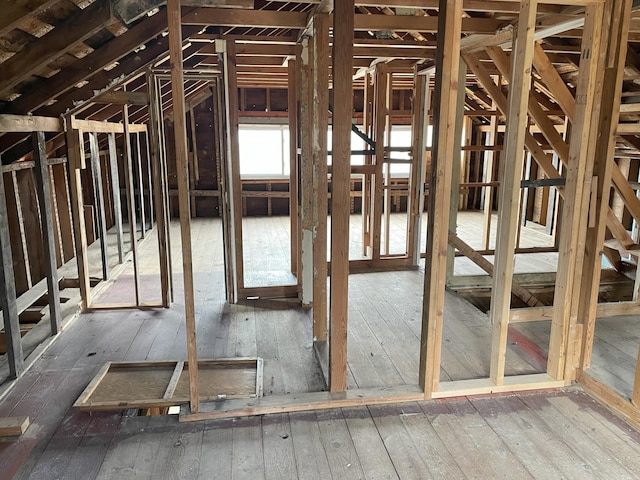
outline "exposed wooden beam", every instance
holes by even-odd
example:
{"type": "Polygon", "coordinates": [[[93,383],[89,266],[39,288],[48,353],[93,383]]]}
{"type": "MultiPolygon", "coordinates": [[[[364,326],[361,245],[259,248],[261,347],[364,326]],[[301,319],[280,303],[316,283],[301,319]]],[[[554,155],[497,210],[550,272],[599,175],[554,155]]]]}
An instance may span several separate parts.
{"type": "Polygon", "coordinates": [[[507,114],[507,130],[505,134],[505,149],[503,158],[507,160],[502,167],[502,171],[496,243],[495,270],[492,287],[492,306],[489,318],[493,328],[490,373],[491,380],[496,385],[503,385],[505,369],[509,315],[514,266],[514,252],[516,245],[516,235],[524,150],[528,124],[527,109],[531,79],[531,73],[533,54],[533,36],[535,27],[537,0],[526,0],[521,3],[516,35],[514,41],[511,69],[511,87],[509,91],[507,114]]]}
{"type": "MultiPolygon", "coordinates": [[[[147,0],[143,1],[121,0],[111,0],[113,11],[125,24],[130,24],[139,18],[153,10],[161,7],[166,4],[166,0],[147,0]]],[[[254,5],[253,0],[183,0],[182,6],[201,6],[223,8],[253,9],[254,5]]]]}
{"type": "Polygon", "coordinates": [[[0,284],[3,288],[0,292],[0,306],[2,310],[10,376],[16,378],[24,373],[24,361],[16,299],[16,292],[11,245],[4,180],[0,179],[0,284]]]}
{"type": "Polygon", "coordinates": [[[577,363],[581,370],[586,370],[590,367],[595,330],[601,271],[603,244],[605,238],[607,221],[612,212],[609,207],[611,176],[618,174],[619,191],[625,185],[630,188],[625,179],[620,177],[621,173],[613,158],[616,142],[615,127],[618,121],[623,77],[624,73],[631,4],[630,0],[617,0],[606,4],[604,16],[609,27],[604,31],[603,36],[608,39],[608,49],[601,49],[600,55],[605,56],[604,73],[599,80],[602,84],[599,101],[600,109],[597,121],[593,121],[591,144],[591,153],[594,157],[593,180],[595,187],[592,200],[594,204],[589,207],[589,222],[587,226],[584,254],[584,263],[579,293],[580,303],[577,315],[583,330],[579,353],[577,351],[575,362],[570,362],[568,377],[573,378],[573,365],[577,363]]]}
{"type": "Polygon", "coordinates": [[[11,32],[27,15],[36,15],[49,6],[54,3],[56,3],[56,0],[29,0],[28,2],[24,1],[20,2],[16,1],[11,1],[3,3],[2,8],[2,17],[0,17],[0,36],[4,36],[5,34],[11,32]]]}
{"type": "Polygon", "coordinates": [[[188,158],[186,120],[186,112],[184,100],[184,89],[182,39],[182,32],[180,10],[180,0],[167,0],[167,11],[169,38],[169,47],[171,62],[171,85],[174,113],[174,128],[175,140],[177,181],[179,192],[180,227],[182,246],[183,273],[186,329],[187,355],[189,363],[189,377],[190,407],[192,413],[198,413],[200,404],[198,376],[195,313],[194,287],[192,253],[188,186],[188,158]]]}
{"type": "Polygon", "coordinates": [[[93,181],[94,199],[95,210],[100,240],[102,276],[103,280],[108,280],[109,276],[109,262],[108,253],[107,230],[105,214],[105,204],[99,148],[98,141],[96,133],[89,133],[90,158],[91,162],[91,169],[93,181]]]}
{"type": "Polygon", "coordinates": [[[240,10],[209,8],[197,8],[193,11],[183,16],[183,25],[242,27],[281,28],[287,28],[302,29],[306,27],[309,14],[302,12],[281,11],[267,10],[240,10]]]}
{"type": "Polygon", "coordinates": [[[0,114],[0,132],[6,133],[9,132],[24,132],[24,133],[40,131],[45,132],[63,132],[63,123],[61,119],[57,118],[38,116],[31,116],[4,114],[0,114]]]}
{"type": "Polygon", "coordinates": [[[122,210],[120,188],[120,181],[116,148],[115,134],[111,132],[108,136],[108,160],[111,179],[112,197],[114,216],[114,221],[116,233],[116,239],[118,254],[118,259],[119,263],[124,263],[124,246],[123,237],[122,214],[122,210]]]}
{"type": "Polygon", "coordinates": [[[295,56],[288,60],[287,93],[287,101],[289,137],[290,179],[290,193],[289,191],[291,245],[290,254],[291,272],[296,276],[298,285],[301,285],[300,244],[300,231],[299,192],[300,170],[299,172],[298,149],[299,111],[299,90],[298,86],[300,82],[299,73],[299,65],[295,56]]]}
{"type": "Polygon", "coordinates": [[[12,88],[35,73],[45,65],[68,52],[78,43],[90,37],[101,29],[112,19],[109,0],[98,0],[64,22],[28,46],[22,51],[2,63],[3,76],[0,80],[0,94],[6,94],[12,88]]]}
{"type": "MultiPolygon", "coordinates": [[[[438,17],[434,16],[398,16],[376,15],[367,15],[359,14],[355,16],[354,25],[355,31],[378,31],[382,30],[405,31],[411,31],[433,33],[438,32],[438,17]]],[[[492,34],[505,25],[505,22],[497,20],[481,18],[462,18],[462,32],[469,34],[492,34]]]]}
{"type": "Polygon", "coordinates": [[[330,296],[331,300],[330,319],[329,367],[331,392],[344,392],[347,386],[347,342],[348,308],[349,260],[351,135],[353,102],[352,64],[354,5],[353,0],[340,0],[335,4],[333,30],[334,44],[332,56],[333,66],[333,88],[334,98],[340,100],[333,105],[332,142],[331,257],[330,296]]]}
{"type": "Polygon", "coordinates": [[[412,159],[409,188],[408,205],[409,216],[407,232],[408,244],[408,254],[412,260],[412,264],[418,266],[420,255],[420,243],[422,232],[421,225],[424,208],[424,189],[425,180],[427,135],[429,91],[430,75],[419,75],[417,66],[414,70],[414,85],[412,107],[412,159]]]}
{"type": "MultiPolygon", "coordinates": [[[[313,236],[314,226],[312,210],[313,198],[313,187],[312,136],[311,132],[313,112],[312,85],[313,51],[310,37],[306,37],[301,40],[302,47],[296,61],[299,65],[300,79],[300,110],[299,123],[300,149],[300,218],[301,240],[301,272],[299,273],[301,286],[301,301],[303,306],[310,306],[313,301],[313,236]]],[[[326,341],[326,337],[319,339],[314,331],[314,336],[321,341],[326,341]]]]}
{"type": "Polygon", "coordinates": [[[575,100],[565,83],[540,44],[536,43],[534,50],[534,58],[533,63],[536,70],[540,75],[543,81],[552,93],[555,100],[572,122],[575,117],[575,100]]]}
{"type": "MultiPolygon", "coordinates": [[[[88,92],[92,89],[102,89],[109,81],[122,73],[117,71],[104,72],[104,68],[117,61],[141,45],[145,44],[165,30],[167,25],[165,15],[157,14],[143,20],[121,35],[113,39],[88,55],[65,68],[52,77],[37,83],[17,99],[10,103],[8,107],[10,112],[23,114],[35,110],[68,90],[74,89],[74,85],[97,76],[106,77],[104,81],[97,81],[100,85],[92,84],[88,92]]],[[[150,44],[146,49],[140,52],[137,59],[130,59],[127,71],[131,70],[131,63],[148,62],[150,44]]],[[[167,39],[161,39],[160,51],[152,53],[151,58],[154,58],[167,49],[167,39]]]]}
{"type": "Polygon", "coordinates": [[[312,29],[313,34],[312,43],[313,66],[312,71],[312,96],[313,102],[311,131],[312,147],[313,197],[312,211],[313,219],[313,297],[314,301],[313,316],[313,328],[314,338],[322,340],[327,338],[327,317],[328,311],[326,299],[327,295],[327,209],[328,201],[327,194],[328,190],[327,169],[327,137],[329,114],[329,62],[330,52],[329,45],[330,15],[322,13],[314,14],[312,29]]]}
{"type": "Polygon", "coordinates": [[[45,150],[45,138],[43,132],[35,132],[31,135],[33,140],[35,167],[35,174],[43,244],[45,263],[44,267],[47,279],[47,290],[49,307],[51,335],[55,335],[60,332],[61,324],[61,313],[57,266],[54,232],[54,219],[51,192],[51,178],[45,150]]]}
{"type": "MultiPolygon", "coordinates": [[[[158,234],[159,263],[162,304],[166,307],[170,307],[170,267],[167,219],[168,214],[167,209],[168,200],[167,195],[167,187],[164,181],[163,173],[165,166],[163,154],[164,138],[161,138],[161,125],[163,121],[160,109],[156,80],[150,72],[147,76],[147,89],[150,101],[149,106],[149,134],[148,139],[150,150],[150,162],[152,174],[154,205],[156,213],[156,227],[158,234]]],[[[117,163],[115,169],[115,181],[117,181],[117,163]]],[[[109,146],[111,151],[111,137],[109,146]]],[[[217,122],[215,115],[213,120],[217,122]]],[[[113,169],[115,164],[111,163],[113,169]]]]}
{"type": "Polygon", "coordinates": [[[66,133],[66,143],[70,185],[69,184],[70,196],[70,203],[73,221],[73,227],[76,251],[76,258],[79,282],[79,287],[82,300],[82,309],[86,310],[90,304],[91,298],[91,292],[87,254],[87,240],[82,198],[83,198],[81,170],[87,167],[84,156],[84,148],[83,135],[81,131],[70,128],[66,133]]]}
{"type": "MultiPolygon", "coordinates": [[[[466,54],[464,56],[467,63],[474,73],[483,87],[495,101],[499,110],[504,113],[507,111],[507,100],[502,92],[490,77],[490,75],[475,55],[466,54]]],[[[546,154],[531,133],[527,132],[525,136],[525,145],[538,164],[549,178],[559,178],[560,174],[553,164],[550,156],[546,154]]],[[[629,246],[634,244],[625,228],[610,208],[607,214],[607,226],[616,239],[624,246],[629,246]]],[[[557,188],[558,193],[564,198],[564,188],[557,188]]],[[[531,125],[528,129],[532,130],[531,125]]]]}
{"type": "Polygon", "coordinates": [[[449,223],[447,216],[451,199],[451,163],[456,146],[454,128],[457,110],[464,107],[457,104],[458,74],[462,23],[462,0],[441,0],[439,5],[438,26],[439,31],[436,64],[438,74],[433,97],[434,138],[428,204],[428,221],[426,250],[428,254],[425,261],[424,299],[422,317],[419,382],[427,398],[431,398],[439,388],[445,289],[449,223]]]}
{"type": "Polygon", "coordinates": [[[598,122],[594,118],[598,118],[600,105],[594,100],[602,95],[602,64],[600,60],[601,38],[603,23],[603,4],[595,4],[588,7],[585,19],[585,27],[576,96],[576,106],[575,119],[569,142],[570,146],[569,161],[566,170],[565,200],[562,211],[558,261],[558,270],[554,300],[554,309],[551,327],[547,373],[558,380],[572,380],[571,376],[566,378],[567,372],[573,372],[577,313],[582,300],[579,296],[587,228],[595,153],[590,145],[592,139],[598,137],[598,122]]]}
{"type": "MultiPolygon", "coordinates": [[[[448,240],[450,244],[456,248],[459,252],[470,260],[492,277],[494,277],[495,270],[493,265],[482,255],[461,239],[454,233],[449,230],[449,235],[448,240]]],[[[538,299],[527,289],[521,285],[516,280],[512,280],[511,292],[531,307],[535,307],[544,306],[544,304],[538,299]]]]}
{"type": "Polygon", "coordinates": [[[93,99],[93,103],[118,104],[143,105],[148,105],[149,99],[146,92],[113,91],[108,91],[99,95],[93,99]]]}
{"type": "MultiPolygon", "coordinates": [[[[287,28],[306,29],[308,13],[299,12],[256,10],[229,10],[210,8],[200,8],[183,17],[183,24],[241,27],[287,28]]],[[[429,32],[434,33],[438,31],[438,22],[436,16],[396,16],[355,14],[354,19],[354,30],[359,31],[372,31],[387,30],[429,32]]],[[[463,23],[463,31],[467,33],[492,34],[505,25],[503,21],[483,18],[464,18],[463,23]]]]}

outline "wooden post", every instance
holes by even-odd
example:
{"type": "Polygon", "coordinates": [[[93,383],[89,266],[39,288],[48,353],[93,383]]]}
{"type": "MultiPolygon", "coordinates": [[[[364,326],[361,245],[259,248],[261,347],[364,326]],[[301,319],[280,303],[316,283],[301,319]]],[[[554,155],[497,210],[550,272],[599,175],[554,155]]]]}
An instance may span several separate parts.
{"type": "MultiPolygon", "coordinates": [[[[492,186],[487,186],[483,188],[484,192],[484,197],[483,206],[484,216],[483,249],[490,249],[491,226],[494,192],[492,186]]],[[[489,183],[493,181],[494,162],[497,158],[498,153],[493,148],[484,152],[484,182],[489,183]]],[[[486,133],[485,141],[485,145],[493,147],[497,144],[498,128],[498,114],[491,116],[489,129],[486,133]]],[[[495,111],[497,108],[494,100],[492,107],[495,111]]]]}
{"type": "Polygon", "coordinates": [[[120,188],[120,183],[118,165],[116,146],[115,133],[108,133],[108,140],[109,164],[110,169],[112,193],[114,210],[114,220],[116,232],[118,255],[118,260],[121,265],[124,261],[124,245],[123,238],[122,215],[122,210],[120,188]]]}
{"type": "MultiPolygon", "coordinates": [[[[190,220],[189,204],[188,161],[186,129],[186,115],[183,72],[182,43],[180,0],[168,0],[167,7],[171,72],[171,82],[174,113],[174,123],[176,154],[176,162],[183,262],[183,268],[187,354],[189,364],[190,406],[192,413],[197,413],[199,409],[199,394],[195,310],[190,220]]],[[[237,98],[235,90],[229,93],[237,98]]]]}
{"type": "Polygon", "coordinates": [[[2,289],[0,293],[0,307],[3,313],[5,335],[9,367],[9,376],[16,378],[20,377],[24,371],[24,362],[19,320],[16,303],[16,294],[10,238],[4,182],[0,180],[0,285],[2,289]]]}
{"type": "Polygon", "coordinates": [[[146,223],[145,200],[142,165],[142,152],[140,144],[140,132],[135,132],[135,152],[134,177],[138,190],[138,200],[140,208],[140,224],[141,238],[144,239],[146,235],[146,223]]]}
{"type": "Polygon", "coordinates": [[[315,14],[313,22],[313,56],[314,60],[313,77],[313,107],[311,136],[312,134],[313,180],[313,203],[312,207],[314,223],[313,250],[314,275],[313,288],[313,325],[314,339],[321,341],[327,339],[327,219],[328,211],[327,146],[329,95],[329,36],[330,18],[328,14],[315,14]]]}
{"type": "Polygon", "coordinates": [[[297,89],[298,80],[296,60],[290,58],[288,62],[288,110],[290,175],[289,188],[290,239],[291,249],[290,253],[291,271],[297,277],[299,286],[301,281],[299,259],[299,233],[298,186],[299,182],[298,161],[298,138],[297,134],[298,130],[298,112],[297,89]]]}
{"type": "MultiPolygon", "coordinates": [[[[458,93],[457,104],[462,106],[457,109],[454,134],[456,139],[454,154],[452,161],[452,182],[451,186],[452,194],[449,216],[449,231],[457,234],[457,216],[462,196],[460,193],[461,172],[463,171],[462,161],[467,158],[462,151],[462,140],[463,128],[465,119],[464,114],[465,89],[467,66],[463,59],[459,57],[458,84],[458,93]]],[[[447,283],[451,281],[454,275],[455,253],[455,248],[450,244],[447,250],[447,266],[446,279],[447,283]]]]}
{"type": "Polygon", "coordinates": [[[221,40],[216,45],[216,49],[222,55],[224,90],[226,129],[226,183],[230,213],[230,230],[231,240],[230,263],[234,277],[233,282],[234,302],[237,302],[239,291],[244,287],[242,217],[241,181],[240,176],[238,128],[238,108],[236,58],[236,48],[234,40],[221,40]]]}
{"type": "Polygon", "coordinates": [[[45,270],[47,277],[48,296],[50,317],[51,333],[56,336],[60,331],[61,315],[55,242],[54,231],[54,221],[50,177],[45,148],[45,138],[43,132],[33,132],[32,137],[35,165],[35,172],[39,205],[42,237],[45,259],[45,270]]]}
{"type": "MultiPolygon", "coordinates": [[[[392,201],[391,192],[391,164],[387,162],[386,153],[383,148],[382,153],[382,180],[383,204],[381,212],[384,214],[384,255],[389,257],[390,251],[390,229],[392,201]]],[[[384,121],[384,131],[383,138],[387,138],[387,145],[392,146],[391,141],[393,94],[393,73],[389,72],[387,76],[386,105],[386,115],[384,121]]]]}
{"type": "Polygon", "coordinates": [[[636,363],[632,396],[632,402],[635,406],[640,408],[640,347],[639,350],[636,363]]]}
{"type": "MultiPolygon", "coordinates": [[[[219,206],[220,215],[222,219],[223,249],[225,272],[225,286],[227,303],[237,303],[235,263],[233,225],[233,221],[230,198],[229,186],[227,137],[228,133],[226,122],[228,107],[225,97],[226,93],[222,85],[223,79],[215,81],[214,116],[214,121],[217,126],[216,153],[218,180],[218,188],[220,189],[219,206]]],[[[222,52],[226,51],[226,43],[220,39],[216,44],[216,50],[222,52]]]]}
{"type": "Polygon", "coordinates": [[[161,292],[162,304],[166,307],[170,307],[169,284],[170,280],[168,264],[169,260],[167,237],[168,237],[168,227],[166,221],[166,200],[164,193],[162,174],[162,158],[160,151],[161,142],[159,125],[162,119],[159,111],[160,107],[155,86],[155,78],[148,72],[147,77],[147,90],[149,94],[149,134],[147,138],[149,149],[149,162],[152,175],[153,189],[155,200],[159,257],[161,292]]]}
{"type": "Polygon", "coordinates": [[[331,222],[331,284],[330,335],[329,351],[330,361],[329,375],[330,381],[329,388],[331,392],[341,392],[346,390],[347,382],[347,337],[348,315],[349,251],[351,130],[352,121],[353,89],[352,85],[353,55],[354,0],[344,0],[335,4],[333,32],[333,86],[334,98],[341,100],[334,103],[332,138],[332,199],[331,222]]]}
{"type": "MultiPolygon", "coordinates": [[[[608,49],[603,48],[600,53],[605,58],[604,73],[601,77],[602,85],[599,121],[594,123],[597,127],[599,135],[592,137],[592,149],[595,162],[592,181],[596,182],[595,195],[595,208],[590,208],[589,217],[592,221],[587,226],[584,260],[579,297],[578,320],[583,326],[583,336],[581,340],[581,352],[576,352],[576,357],[580,355],[579,368],[586,371],[590,366],[595,328],[601,269],[603,245],[605,236],[612,172],[616,167],[613,158],[616,140],[615,127],[618,123],[622,84],[624,73],[631,3],[629,0],[620,0],[607,3],[604,19],[609,19],[609,31],[602,34],[604,38],[608,38],[608,49]]],[[[573,378],[573,369],[565,369],[568,380],[573,378]]],[[[567,101],[568,109],[573,105],[567,101]]],[[[636,384],[636,393],[640,385],[636,384]]],[[[640,403],[640,399],[636,399],[636,404],[640,403]]],[[[637,368],[636,377],[640,374],[637,368]]]]}
{"type": "Polygon", "coordinates": [[[150,136],[148,130],[142,133],[144,140],[144,149],[146,164],[147,181],[148,189],[148,202],[149,210],[148,214],[149,222],[149,229],[153,228],[154,220],[154,203],[153,196],[154,190],[152,176],[152,172],[150,152],[150,136]]]}
{"type": "Polygon", "coordinates": [[[388,96],[387,94],[389,77],[386,67],[382,64],[376,64],[375,81],[374,118],[373,124],[375,147],[375,172],[373,180],[373,186],[371,190],[372,216],[371,232],[372,238],[372,256],[373,260],[379,260],[381,256],[381,246],[382,224],[384,187],[383,180],[383,169],[385,153],[384,150],[385,145],[384,136],[387,114],[388,116],[387,105],[388,96]]]}
{"type": "Polygon", "coordinates": [[[70,186],[70,202],[73,221],[75,242],[76,258],[79,281],[79,286],[82,299],[82,310],[86,310],[90,304],[91,300],[90,282],[88,271],[87,248],[86,227],[85,227],[81,174],[80,170],[86,168],[84,155],[83,136],[82,131],[71,128],[67,130],[66,136],[68,167],[70,186]]]}
{"type": "MultiPolygon", "coordinates": [[[[299,57],[301,94],[300,109],[300,144],[301,148],[300,171],[300,193],[301,203],[300,207],[301,239],[301,303],[306,306],[311,306],[314,300],[313,295],[313,238],[314,224],[312,208],[313,202],[313,170],[312,139],[311,130],[313,109],[312,90],[312,79],[313,49],[309,47],[309,38],[303,38],[302,47],[299,57]]],[[[326,336],[317,339],[322,341],[326,341],[326,336]]]]}
{"type": "MultiPolygon", "coordinates": [[[[189,129],[192,142],[192,149],[191,153],[188,152],[189,185],[190,191],[196,189],[196,172],[198,168],[196,135],[194,114],[192,109],[188,110],[189,124],[189,129]]],[[[196,201],[195,196],[193,199],[190,194],[190,210],[192,219],[197,217],[196,201]]]]}
{"type": "Polygon", "coordinates": [[[97,134],[93,133],[89,133],[89,138],[91,161],[95,200],[96,212],[99,230],[103,279],[107,280],[109,276],[108,244],[107,237],[107,230],[105,214],[105,206],[104,195],[98,145],[97,134]]]}
{"type": "Polygon", "coordinates": [[[167,246],[168,266],[169,301],[174,302],[173,268],[170,227],[171,219],[169,189],[168,172],[166,145],[166,140],[165,125],[163,111],[163,107],[161,99],[161,83],[159,79],[155,79],[154,85],[156,98],[158,98],[158,116],[160,140],[160,163],[161,173],[160,171],[162,193],[164,204],[165,223],[167,231],[166,240],[167,246]]]}
{"type": "MultiPolygon", "coordinates": [[[[372,245],[372,239],[371,235],[372,221],[371,215],[372,205],[371,203],[372,199],[371,191],[372,185],[372,176],[369,172],[363,175],[362,186],[361,204],[362,222],[362,234],[363,238],[362,247],[363,256],[367,257],[371,255],[372,245]]],[[[364,93],[364,101],[363,124],[365,133],[369,138],[373,137],[372,131],[373,123],[373,92],[372,75],[368,72],[365,76],[364,93]]],[[[373,155],[365,155],[365,165],[373,165],[373,155]]]]}
{"type": "Polygon", "coordinates": [[[123,127],[124,131],[123,140],[123,146],[125,165],[125,183],[126,187],[129,224],[134,280],[134,288],[136,301],[136,305],[140,305],[140,293],[137,242],[137,220],[135,206],[135,194],[133,170],[133,165],[131,153],[131,137],[129,127],[128,105],[123,105],[123,127]]]}
{"type": "Polygon", "coordinates": [[[445,288],[449,222],[447,217],[450,210],[451,192],[451,163],[456,147],[456,141],[454,132],[457,110],[463,106],[457,104],[458,92],[458,80],[462,15],[462,0],[439,0],[438,31],[442,33],[437,38],[436,67],[437,75],[433,99],[434,138],[428,201],[428,220],[425,268],[424,299],[422,318],[419,383],[427,398],[431,398],[433,393],[439,389],[445,288]]]}
{"type": "Polygon", "coordinates": [[[63,257],[63,264],[70,260],[75,256],[75,247],[73,237],[73,222],[71,218],[71,204],[69,190],[69,182],[67,173],[68,169],[68,164],[52,165],[52,177],[56,200],[57,207],[57,216],[59,223],[63,257]]]}
{"type": "Polygon", "coordinates": [[[411,259],[412,265],[418,266],[420,258],[420,244],[422,217],[422,213],[424,209],[424,195],[425,159],[427,132],[428,92],[430,76],[418,73],[417,66],[414,71],[414,98],[412,104],[412,155],[409,185],[408,205],[409,215],[407,235],[408,241],[408,255],[411,259]]]}
{"type": "Polygon", "coordinates": [[[520,11],[512,58],[511,88],[509,89],[507,119],[507,127],[505,135],[505,153],[502,158],[500,201],[496,245],[495,274],[493,279],[491,309],[489,318],[493,328],[490,376],[495,385],[502,385],[504,380],[508,328],[517,226],[523,159],[528,120],[527,109],[530,88],[533,51],[533,38],[537,4],[536,0],[520,1],[520,11]]]}
{"type": "Polygon", "coordinates": [[[581,48],[582,53],[576,91],[576,102],[575,119],[571,132],[568,163],[566,167],[566,182],[562,215],[562,230],[560,236],[557,277],[551,326],[547,372],[558,380],[565,379],[566,369],[573,370],[573,356],[579,303],[585,300],[579,298],[581,277],[584,254],[594,158],[593,151],[589,154],[590,140],[598,136],[598,122],[591,119],[598,116],[600,106],[595,101],[598,92],[602,92],[602,66],[599,61],[603,12],[603,3],[587,5],[584,33],[581,48]]]}

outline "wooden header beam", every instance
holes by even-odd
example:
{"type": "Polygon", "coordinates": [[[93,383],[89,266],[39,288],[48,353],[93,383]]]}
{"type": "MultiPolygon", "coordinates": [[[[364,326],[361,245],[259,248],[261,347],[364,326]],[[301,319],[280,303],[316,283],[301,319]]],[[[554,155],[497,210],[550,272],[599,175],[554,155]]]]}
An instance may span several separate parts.
{"type": "MultiPolygon", "coordinates": [[[[308,14],[301,12],[291,12],[264,10],[234,10],[210,8],[199,8],[183,17],[183,24],[190,25],[240,27],[283,28],[306,29],[308,22],[308,14]]],[[[354,31],[378,31],[385,30],[430,32],[435,34],[438,30],[438,16],[398,16],[355,14],[354,19],[354,31]]],[[[492,19],[478,18],[463,18],[462,23],[462,29],[463,33],[484,34],[493,34],[499,29],[505,26],[507,22],[492,19]]]]}
{"type": "Polygon", "coordinates": [[[39,131],[44,132],[61,132],[65,129],[61,118],[38,116],[29,116],[6,114],[0,114],[0,133],[18,132],[20,133],[35,132],[39,131]]]}

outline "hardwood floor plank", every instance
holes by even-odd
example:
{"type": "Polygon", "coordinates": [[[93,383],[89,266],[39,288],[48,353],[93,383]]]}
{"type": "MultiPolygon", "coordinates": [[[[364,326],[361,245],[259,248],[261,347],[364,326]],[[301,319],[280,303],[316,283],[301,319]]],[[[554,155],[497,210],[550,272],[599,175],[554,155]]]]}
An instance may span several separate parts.
{"type": "Polygon", "coordinates": [[[233,429],[234,420],[220,420],[222,421],[205,422],[202,438],[200,456],[199,479],[208,479],[216,477],[223,478],[232,478],[233,429]]]}
{"type": "Polygon", "coordinates": [[[332,477],[326,452],[322,442],[322,437],[315,412],[297,412],[289,414],[289,419],[294,451],[296,468],[300,478],[312,480],[320,480],[332,477]]]}
{"type": "Polygon", "coordinates": [[[399,472],[397,472],[393,462],[381,437],[377,427],[369,411],[366,407],[353,408],[343,409],[343,414],[362,467],[366,479],[390,479],[399,478],[399,472]]]}
{"type": "Polygon", "coordinates": [[[471,403],[497,436],[501,439],[509,450],[520,460],[527,471],[536,478],[561,478],[564,474],[553,463],[540,460],[546,457],[537,444],[527,437],[526,430],[522,423],[527,421],[523,417],[526,412],[522,412],[514,418],[512,413],[508,409],[509,399],[480,398],[478,399],[470,399],[471,403]]]}
{"type": "Polygon", "coordinates": [[[337,478],[364,479],[365,477],[356,451],[341,410],[316,411],[317,421],[332,477],[337,478]]]}
{"type": "Polygon", "coordinates": [[[622,466],[613,458],[602,451],[600,442],[596,439],[591,440],[591,433],[586,435],[579,427],[580,424],[569,420],[552,406],[549,400],[541,396],[530,395],[521,397],[522,401],[560,438],[575,449],[596,477],[602,478],[603,475],[609,478],[633,478],[628,470],[622,466]]]}
{"type": "Polygon", "coordinates": [[[412,478],[419,479],[434,478],[427,465],[426,460],[417,449],[401,418],[404,414],[414,414],[420,412],[420,407],[416,404],[401,404],[403,405],[370,406],[369,410],[382,440],[395,469],[400,478],[412,478]]]}
{"type": "Polygon", "coordinates": [[[263,447],[260,417],[246,417],[237,420],[233,429],[232,478],[244,478],[265,479],[264,470],[263,447]]]}
{"type": "Polygon", "coordinates": [[[296,465],[295,459],[294,446],[290,428],[288,414],[277,414],[262,417],[262,423],[264,467],[265,478],[268,480],[279,480],[300,478],[296,465]]]}
{"type": "Polygon", "coordinates": [[[418,452],[427,452],[427,457],[424,459],[433,478],[462,478],[465,476],[455,460],[438,436],[432,426],[426,414],[421,409],[416,411],[407,412],[400,416],[401,420],[409,434],[418,452]]]}

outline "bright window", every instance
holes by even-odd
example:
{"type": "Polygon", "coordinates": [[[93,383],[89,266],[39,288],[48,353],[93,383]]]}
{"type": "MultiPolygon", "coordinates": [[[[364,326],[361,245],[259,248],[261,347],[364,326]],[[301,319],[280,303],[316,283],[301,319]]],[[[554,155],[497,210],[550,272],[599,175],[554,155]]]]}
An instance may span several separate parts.
{"type": "Polygon", "coordinates": [[[266,126],[252,125],[239,125],[239,134],[240,173],[242,177],[261,176],[289,176],[290,172],[289,149],[289,130],[287,125],[270,125],[266,126]]]}

